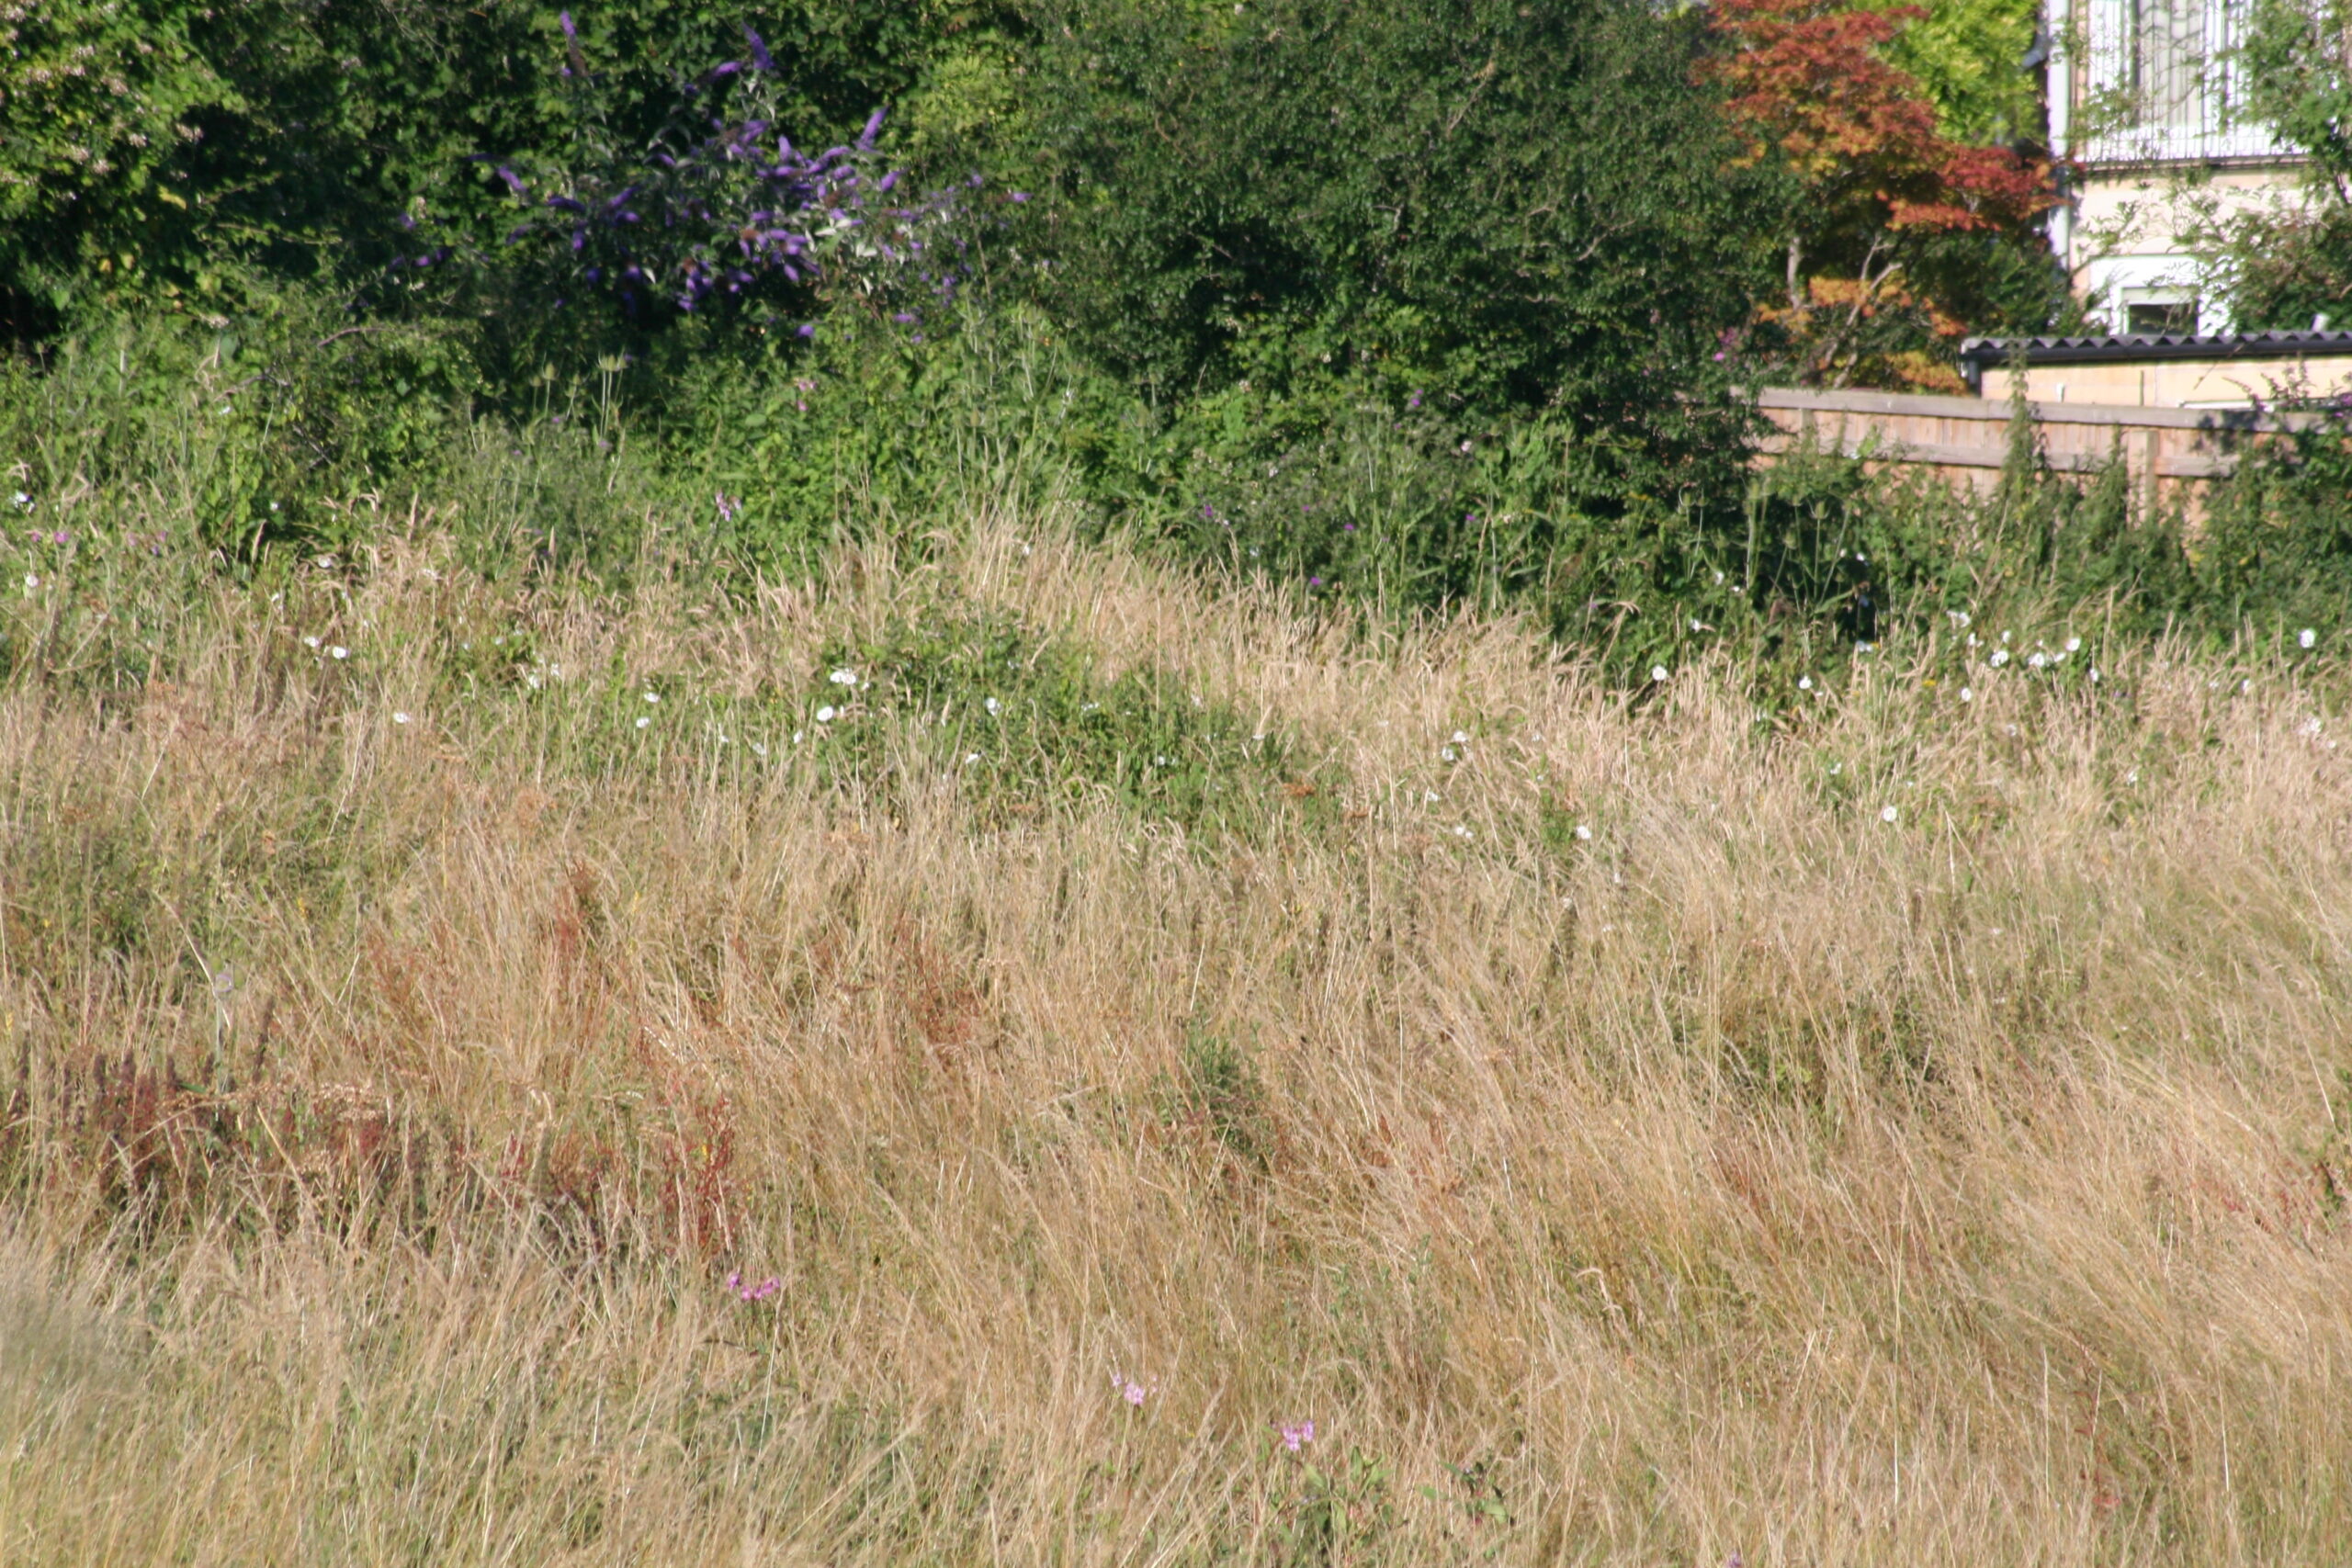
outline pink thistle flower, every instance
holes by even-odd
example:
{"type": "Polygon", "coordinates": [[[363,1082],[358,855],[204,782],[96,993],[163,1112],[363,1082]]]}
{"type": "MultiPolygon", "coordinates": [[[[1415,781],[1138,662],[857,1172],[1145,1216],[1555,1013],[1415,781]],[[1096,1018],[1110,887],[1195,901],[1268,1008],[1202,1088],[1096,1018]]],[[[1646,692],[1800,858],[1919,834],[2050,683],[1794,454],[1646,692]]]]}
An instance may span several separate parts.
{"type": "Polygon", "coordinates": [[[763,1302],[780,1292],[782,1283],[777,1277],[771,1276],[756,1284],[745,1284],[741,1271],[731,1271],[726,1279],[726,1287],[741,1300],[747,1303],[763,1302]]]}

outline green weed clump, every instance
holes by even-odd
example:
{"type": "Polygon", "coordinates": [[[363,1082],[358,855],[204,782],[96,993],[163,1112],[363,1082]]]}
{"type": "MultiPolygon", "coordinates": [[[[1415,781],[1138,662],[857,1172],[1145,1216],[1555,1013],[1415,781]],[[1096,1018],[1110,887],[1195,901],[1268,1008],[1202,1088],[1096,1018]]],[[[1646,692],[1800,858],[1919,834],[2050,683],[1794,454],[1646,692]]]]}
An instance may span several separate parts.
{"type": "Polygon", "coordinates": [[[894,780],[901,791],[956,780],[961,800],[985,820],[1006,820],[1109,800],[1145,820],[1171,822],[1215,843],[1231,837],[1263,839],[1294,825],[1328,824],[1336,815],[1328,805],[1344,786],[1328,755],[1317,757],[1298,737],[1257,729],[1226,700],[1212,704],[1181,670],[1139,667],[1106,679],[1087,652],[1061,638],[1039,637],[1001,616],[973,613],[951,604],[927,606],[920,621],[894,620],[870,638],[829,643],[819,655],[824,680],[800,711],[807,727],[794,731],[822,781],[872,787],[894,780]]]}

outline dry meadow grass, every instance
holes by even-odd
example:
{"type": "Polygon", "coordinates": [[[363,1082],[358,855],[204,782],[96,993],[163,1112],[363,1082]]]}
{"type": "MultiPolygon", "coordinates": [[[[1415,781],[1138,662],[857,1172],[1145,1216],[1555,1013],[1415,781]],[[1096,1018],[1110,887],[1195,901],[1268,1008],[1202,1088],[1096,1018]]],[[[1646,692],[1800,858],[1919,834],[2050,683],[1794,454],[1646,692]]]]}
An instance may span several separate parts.
{"type": "Polygon", "coordinates": [[[658,588],[628,608],[469,578],[429,530],[359,574],[195,591],[141,632],[74,618],[70,581],[7,611],[40,651],[0,694],[0,1560],[20,1564],[393,1562],[2293,1563],[2352,1553],[2352,774],[2320,668],[2089,649],[2064,680],[2006,670],[1962,703],[1932,649],[1891,648],[1762,716],[1738,670],[1695,667],[1629,697],[1491,620],[1377,637],[993,513],[914,553],[847,558],[818,591],[771,590],[738,615],[658,588]],[[1170,668],[1194,707],[1294,741],[1279,770],[1220,779],[1252,823],[1198,833],[1084,780],[991,797],[899,713],[813,721],[831,649],[939,616],[950,602],[1091,651],[1101,671],[1170,668]],[[107,637],[160,642],[152,679],[115,678],[92,663],[107,637]],[[815,762],[857,724],[875,737],[860,768],[815,762]]]}

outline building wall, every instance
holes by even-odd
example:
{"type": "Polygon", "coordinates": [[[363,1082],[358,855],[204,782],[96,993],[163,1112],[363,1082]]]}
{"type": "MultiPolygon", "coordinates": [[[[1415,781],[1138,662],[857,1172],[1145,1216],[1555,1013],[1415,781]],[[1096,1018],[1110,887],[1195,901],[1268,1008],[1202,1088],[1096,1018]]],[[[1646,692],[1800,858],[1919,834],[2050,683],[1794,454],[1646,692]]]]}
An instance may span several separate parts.
{"type": "Polygon", "coordinates": [[[2086,169],[2078,178],[2069,265],[2077,293],[2098,306],[2105,329],[2120,334],[2132,331],[2131,306],[2192,302],[2198,307],[2193,331],[2210,335],[2238,331],[2227,299],[2201,272],[2188,239],[2198,230],[2252,212],[2292,208],[2303,199],[2299,164],[2284,162],[2220,167],[2170,164],[2086,169]]]}
{"type": "Polygon", "coordinates": [[[2299,156],[2270,128],[2237,114],[2234,51],[2245,6],[2238,0],[2044,0],[2049,34],[2059,42],[2048,78],[2052,141],[2078,165],[2075,198],[2051,219],[2052,241],[2080,294],[2096,304],[2105,331],[2132,332],[2132,306],[2196,305],[2193,331],[2209,336],[2237,331],[2228,299],[2199,265],[2188,235],[2220,220],[2301,201],[2299,156]]]}
{"type": "MultiPolygon", "coordinates": [[[[2025,371],[2026,397],[2038,402],[2098,404],[2143,408],[2230,409],[2278,402],[2284,397],[2327,396],[2352,390],[2352,355],[2153,361],[2029,364],[2025,371]]],[[[1997,368],[1986,371],[1981,391],[1985,399],[2002,400],[2013,395],[2015,374],[1997,368]]]]}

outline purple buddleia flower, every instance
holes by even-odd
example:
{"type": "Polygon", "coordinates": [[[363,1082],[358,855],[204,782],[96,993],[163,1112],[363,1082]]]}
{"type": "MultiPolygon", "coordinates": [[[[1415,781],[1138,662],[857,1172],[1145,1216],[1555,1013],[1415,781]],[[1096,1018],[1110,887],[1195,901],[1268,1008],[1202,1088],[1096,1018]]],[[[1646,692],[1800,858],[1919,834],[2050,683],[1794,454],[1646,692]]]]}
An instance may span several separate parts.
{"type": "MultiPolygon", "coordinates": [[[[808,290],[849,283],[912,326],[921,320],[901,302],[915,281],[913,260],[962,214],[953,193],[905,197],[899,175],[873,158],[887,116],[874,111],[852,142],[804,152],[778,125],[774,107],[775,60],[755,28],[745,26],[749,61],[722,62],[695,80],[701,87],[735,80],[741,112],[728,112],[713,96],[675,97],[667,124],[635,150],[620,151],[596,137],[577,143],[592,160],[583,166],[488,164],[513,197],[530,202],[533,217],[505,233],[508,243],[539,246],[548,262],[633,311],[649,307],[695,313],[768,299],[766,307],[808,314],[808,290]],[[787,290],[795,305],[772,297],[787,290]]],[[[559,19],[572,65],[584,74],[577,24],[567,10],[559,19]]],[[[792,330],[801,338],[814,337],[814,321],[792,330]]],[[[937,286],[943,299],[953,298],[953,277],[937,286]]],[[[432,265],[419,257],[399,265],[432,265]]]]}
{"type": "Polygon", "coordinates": [[[577,29],[571,14],[567,10],[559,13],[559,23],[566,44],[566,63],[561,73],[566,77],[583,76],[587,73],[586,62],[578,43],[577,29]]]}

